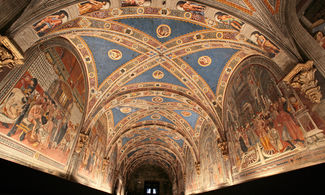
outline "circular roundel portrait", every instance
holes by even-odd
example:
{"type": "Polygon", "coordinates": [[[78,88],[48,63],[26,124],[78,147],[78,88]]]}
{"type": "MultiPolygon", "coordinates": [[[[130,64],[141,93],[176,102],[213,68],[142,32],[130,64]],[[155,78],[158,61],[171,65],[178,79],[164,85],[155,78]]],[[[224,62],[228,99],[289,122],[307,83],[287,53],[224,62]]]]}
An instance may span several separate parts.
{"type": "Polygon", "coordinates": [[[152,74],[153,78],[158,79],[162,79],[164,77],[164,73],[162,71],[158,70],[154,71],[152,74]]]}
{"type": "Polygon", "coordinates": [[[144,8],[140,7],[137,9],[137,13],[139,14],[143,14],[144,12],[144,8]]]}
{"type": "Polygon", "coordinates": [[[108,55],[110,59],[115,60],[120,60],[122,57],[122,52],[120,50],[114,49],[112,49],[108,51],[108,55]]]}
{"type": "Polygon", "coordinates": [[[186,111],[182,111],[181,114],[185,117],[189,117],[193,114],[190,112],[186,111]]]}
{"type": "Polygon", "coordinates": [[[216,37],[220,39],[223,38],[223,33],[221,32],[217,32],[216,35],[216,37]]]}
{"type": "Polygon", "coordinates": [[[156,96],[158,97],[154,97],[153,96],[152,101],[156,103],[160,103],[163,102],[163,98],[161,97],[160,97],[156,96]]]}
{"type": "Polygon", "coordinates": [[[158,120],[162,117],[158,114],[153,114],[151,117],[151,119],[156,120],[158,120]]]}
{"type": "Polygon", "coordinates": [[[129,113],[133,110],[132,109],[131,107],[124,107],[120,108],[120,111],[125,114],[129,113]]]}
{"type": "Polygon", "coordinates": [[[198,63],[199,65],[203,67],[209,66],[210,65],[212,61],[210,57],[208,56],[201,56],[200,58],[199,56],[198,63]]]}
{"type": "Polygon", "coordinates": [[[181,138],[178,136],[176,135],[172,137],[174,138],[172,139],[176,140],[180,140],[181,138]]]}
{"type": "Polygon", "coordinates": [[[167,25],[166,24],[162,24],[158,26],[156,30],[157,36],[159,38],[165,38],[169,36],[170,36],[171,32],[171,28],[167,25]]]}

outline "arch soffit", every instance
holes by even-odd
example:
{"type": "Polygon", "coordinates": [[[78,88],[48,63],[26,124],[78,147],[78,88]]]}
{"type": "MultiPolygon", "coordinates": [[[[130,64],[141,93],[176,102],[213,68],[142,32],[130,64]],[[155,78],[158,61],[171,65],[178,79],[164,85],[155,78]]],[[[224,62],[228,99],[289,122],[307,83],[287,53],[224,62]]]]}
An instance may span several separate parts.
{"type": "MultiPolygon", "coordinates": [[[[125,161],[126,164],[128,164],[128,160],[129,161],[136,158],[137,157],[142,156],[142,154],[148,151],[152,151],[153,148],[159,153],[162,159],[164,159],[163,155],[164,156],[166,156],[164,151],[167,151],[172,154],[176,157],[175,162],[178,162],[181,166],[183,171],[185,163],[184,154],[180,154],[179,151],[175,151],[171,149],[167,146],[165,146],[159,143],[143,143],[141,144],[131,148],[130,147],[126,153],[121,156],[118,164],[117,167],[120,167],[123,161],[125,161]],[[137,155],[133,158],[128,158],[127,154],[132,153],[130,152],[134,152],[131,157],[134,155],[137,155]]],[[[177,163],[174,163],[175,167],[177,163]]],[[[173,164],[170,165],[173,166],[173,164]]],[[[124,166],[125,168],[126,166],[126,165],[124,166]]]]}
{"type": "Polygon", "coordinates": [[[152,158],[144,156],[145,157],[141,157],[136,161],[132,164],[128,164],[130,165],[123,170],[122,174],[125,178],[129,177],[127,176],[133,173],[132,172],[145,163],[146,164],[159,165],[167,172],[169,177],[171,181],[178,176],[176,171],[177,169],[173,166],[168,167],[165,163],[169,163],[165,159],[158,156],[152,155],[156,157],[157,158],[152,158]]]}

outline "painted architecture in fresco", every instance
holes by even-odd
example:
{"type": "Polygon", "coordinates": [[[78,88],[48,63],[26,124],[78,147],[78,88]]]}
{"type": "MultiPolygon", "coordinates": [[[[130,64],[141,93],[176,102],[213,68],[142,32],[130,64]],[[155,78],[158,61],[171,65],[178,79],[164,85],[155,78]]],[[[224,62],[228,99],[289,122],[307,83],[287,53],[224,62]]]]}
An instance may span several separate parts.
{"type": "MultiPolygon", "coordinates": [[[[229,133],[229,137],[232,141],[231,147],[232,153],[232,161],[235,173],[250,167],[270,162],[274,159],[291,154],[308,152],[312,148],[319,147],[324,144],[324,121],[322,97],[317,102],[309,99],[299,91],[292,88],[287,82],[281,81],[280,83],[273,77],[271,72],[267,68],[262,66],[250,65],[237,71],[238,76],[231,81],[231,87],[227,94],[227,111],[225,115],[227,119],[225,126],[227,126],[229,133]]],[[[323,78],[321,78],[320,86],[323,82],[323,78]]]]}
{"type": "MultiPolygon", "coordinates": [[[[304,25],[294,25],[303,29],[295,31],[291,28],[282,29],[287,20],[283,10],[289,9],[291,1],[269,0],[260,1],[263,11],[249,0],[215,1],[200,3],[204,1],[96,0],[89,0],[73,4],[63,1],[58,5],[49,2],[42,14],[37,11],[38,4],[33,4],[8,31],[10,37],[24,54],[24,65],[5,71],[6,75],[0,79],[0,157],[58,175],[109,193],[124,194],[128,191],[126,184],[134,171],[143,165],[158,166],[163,169],[170,180],[173,194],[194,194],[221,188],[264,176],[280,173],[325,162],[325,99],[324,28],[324,14],[317,15],[314,8],[306,8],[304,15],[299,16],[304,25]],[[309,40],[307,44],[300,44],[300,35],[309,40]],[[270,21],[267,25],[261,21],[270,21]],[[24,16],[28,22],[22,21],[24,16]]],[[[0,64],[5,62],[4,54],[10,53],[1,52],[0,64]]]]}
{"type": "Polygon", "coordinates": [[[75,138],[76,138],[81,120],[85,99],[83,95],[85,88],[84,80],[82,74],[80,65],[74,56],[67,50],[60,47],[50,49],[43,53],[43,69],[51,75],[46,78],[40,75],[41,70],[38,69],[35,64],[31,65],[4,100],[1,105],[1,134],[14,140],[14,141],[27,147],[25,152],[31,150],[42,155],[50,161],[54,160],[56,162],[66,166],[71,153],[75,138]]]}
{"type": "Polygon", "coordinates": [[[227,178],[227,172],[223,158],[219,148],[217,146],[217,140],[212,139],[216,137],[213,132],[212,129],[207,126],[204,130],[201,135],[200,142],[201,143],[200,148],[201,159],[200,174],[200,186],[204,186],[205,189],[210,189],[215,187],[213,186],[222,186],[222,185],[227,183],[229,178],[227,178]],[[217,152],[211,153],[207,151],[210,151],[213,150],[217,152]]]}
{"type": "Polygon", "coordinates": [[[90,180],[96,183],[97,183],[100,175],[102,174],[103,162],[102,160],[104,156],[106,141],[107,143],[107,137],[105,129],[106,129],[106,119],[104,115],[95,125],[91,128],[88,141],[86,145],[84,146],[84,150],[82,154],[82,160],[81,158],[80,166],[77,173],[83,177],[87,177],[90,180]]]}

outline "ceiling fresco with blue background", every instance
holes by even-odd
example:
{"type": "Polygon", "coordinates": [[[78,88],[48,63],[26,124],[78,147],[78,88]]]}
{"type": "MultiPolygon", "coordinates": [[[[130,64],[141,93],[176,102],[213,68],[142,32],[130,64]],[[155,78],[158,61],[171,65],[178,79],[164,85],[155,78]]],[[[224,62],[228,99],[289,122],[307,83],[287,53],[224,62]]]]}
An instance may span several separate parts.
{"type": "MultiPolygon", "coordinates": [[[[0,36],[0,42],[15,54],[6,44],[12,41],[20,52],[24,52],[26,65],[13,69],[3,81],[0,110],[0,149],[6,159],[51,173],[112,194],[117,190],[122,193],[135,194],[124,188],[133,172],[143,165],[152,165],[162,167],[171,181],[173,194],[197,194],[250,180],[323,162],[325,154],[318,152],[325,148],[325,133],[324,96],[324,80],[321,75],[318,61],[300,62],[304,52],[300,51],[299,36],[288,35],[285,25],[293,25],[285,20],[286,12],[295,6],[291,1],[271,0],[256,1],[246,0],[204,0],[192,1],[170,0],[89,0],[79,1],[63,0],[58,3],[54,1],[32,1],[8,30],[8,40],[0,36]],[[303,97],[305,92],[301,84],[305,75],[312,81],[311,90],[317,92],[303,97]],[[287,136],[281,135],[286,131],[287,136]]],[[[308,31],[318,35],[314,37],[319,43],[323,25],[316,21],[308,31]]],[[[312,1],[300,1],[298,7],[302,9],[312,1]]]]}
{"type": "MultiPolygon", "coordinates": [[[[97,21],[93,20],[94,16],[89,17],[88,20],[94,27],[102,29],[102,34],[84,33],[79,38],[88,50],[93,62],[96,84],[92,86],[108,97],[112,94],[117,94],[127,92],[124,99],[118,102],[119,106],[107,107],[111,115],[111,124],[122,129],[131,129],[134,124],[140,125],[137,132],[125,135],[120,138],[123,147],[128,148],[128,144],[136,145],[148,142],[173,145],[182,148],[186,145],[185,139],[195,140],[194,132],[198,132],[205,116],[217,116],[213,109],[216,91],[218,87],[219,79],[224,73],[225,66],[240,52],[242,46],[230,47],[225,40],[220,41],[220,37],[224,36],[216,26],[210,26],[205,22],[197,21],[184,17],[169,17],[171,18],[131,15],[127,17],[105,19],[105,23],[99,25],[97,21]],[[179,129],[186,128],[187,130],[181,134],[171,134],[173,128],[179,129]],[[196,108],[200,103],[205,101],[206,108],[200,111],[196,108]],[[150,127],[140,126],[147,124],[155,124],[150,127]],[[183,136],[191,136],[189,138],[183,136]]],[[[228,40],[235,41],[237,33],[230,25],[220,24],[221,29],[233,33],[228,40]]],[[[106,107],[106,103],[98,98],[97,103],[98,110],[106,107]]],[[[127,153],[128,158],[142,149],[127,153]]],[[[175,154],[167,151],[164,152],[176,158],[175,154]]]]}
{"type": "Polygon", "coordinates": [[[184,21],[176,20],[172,19],[150,18],[128,18],[124,19],[120,19],[115,21],[128,25],[145,33],[156,39],[161,42],[166,42],[183,35],[193,32],[207,29],[205,27],[191,23],[184,21]],[[156,30],[158,26],[163,24],[168,25],[171,29],[171,33],[168,37],[164,37],[162,38],[157,36],[156,30]]]}
{"type": "MultiPolygon", "coordinates": [[[[249,55],[257,54],[268,55],[262,48],[248,39],[251,37],[243,38],[240,29],[245,23],[225,13],[227,21],[205,16],[205,11],[185,11],[177,7],[172,9],[139,7],[135,6],[115,8],[98,9],[94,11],[80,10],[83,5],[87,5],[88,0],[85,4],[79,5],[80,16],[69,21],[50,32],[60,34],[67,39],[76,47],[84,62],[89,93],[85,119],[85,129],[90,129],[96,123],[96,119],[102,118],[107,119],[107,153],[111,154],[113,148],[119,148],[116,155],[119,159],[118,166],[122,164],[130,168],[135,158],[149,158],[152,154],[168,160],[160,162],[173,169],[180,167],[184,173],[184,159],[188,150],[196,161],[200,161],[199,146],[202,127],[209,126],[219,130],[222,125],[220,112],[216,109],[221,107],[225,90],[229,76],[238,64],[249,55]],[[65,32],[70,31],[74,33],[70,36],[65,32]]],[[[222,137],[221,133],[216,131],[216,138],[222,137]]],[[[206,12],[211,15],[213,10],[206,12]]]]}

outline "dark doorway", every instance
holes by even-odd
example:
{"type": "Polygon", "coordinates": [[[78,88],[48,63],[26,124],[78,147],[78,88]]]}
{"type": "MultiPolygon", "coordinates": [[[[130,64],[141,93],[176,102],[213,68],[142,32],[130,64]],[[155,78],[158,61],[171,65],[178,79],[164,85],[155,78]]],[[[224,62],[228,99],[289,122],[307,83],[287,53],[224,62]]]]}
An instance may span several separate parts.
{"type": "Polygon", "coordinates": [[[144,194],[147,195],[159,195],[159,182],[151,181],[145,181],[144,186],[145,191],[144,194]]]}
{"type": "Polygon", "coordinates": [[[126,191],[127,195],[143,195],[149,194],[156,195],[160,194],[161,195],[172,195],[172,183],[171,183],[168,175],[165,170],[161,167],[156,165],[144,164],[137,168],[131,173],[128,176],[126,180],[126,191]]]}

